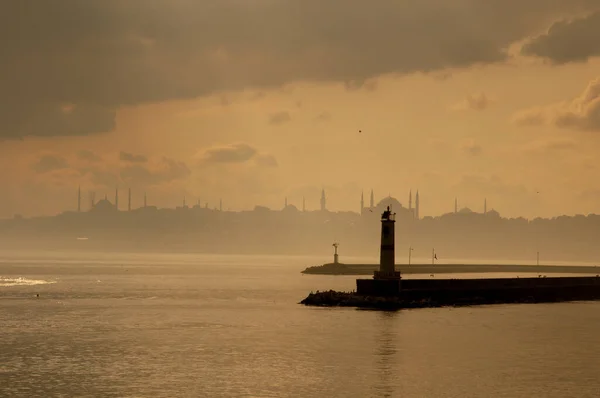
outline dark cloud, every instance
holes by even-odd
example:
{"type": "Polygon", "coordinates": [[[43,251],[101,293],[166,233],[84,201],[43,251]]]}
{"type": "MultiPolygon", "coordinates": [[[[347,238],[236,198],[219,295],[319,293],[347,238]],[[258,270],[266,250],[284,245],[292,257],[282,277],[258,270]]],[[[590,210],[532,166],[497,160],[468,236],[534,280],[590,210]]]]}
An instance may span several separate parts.
{"type": "Polygon", "coordinates": [[[216,163],[242,163],[252,159],[257,153],[257,149],[245,143],[236,143],[230,145],[210,148],[197,155],[200,162],[205,164],[216,163]]]}
{"type": "Polygon", "coordinates": [[[119,155],[119,160],[126,162],[135,163],[144,163],[148,161],[147,157],[143,155],[137,155],[130,153],[122,151],[121,151],[119,155]]]}
{"type": "Polygon", "coordinates": [[[57,170],[66,169],[69,167],[67,160],[59,156],[53,155],[44,155],[36,161],[33,166],[34,171],[38,173],[44,173],[57,170]]]}
{"type": "MultiPolygon", "coordinates": [[[[36,98],[32,98],[30,103],[25,98],[23,103],[19,102],[20,93],[13,100],[2,97],[9,94],[0,93],[0,139],[19,139],[26,136],[46,137],[61,136],[74,136],[105,132],[113,130],[115,126],[115,108],[89,104],[83,104],[77,105],[56,103],[36,103],[36,98]]],[[[47,82],[48,86],[53,83],[47,82]]]]}
{"type": "Polygon", "coordinates": [[[289,113],[290,112],[282,111],[270,115],[269,118],[269,124],[274,125],[278,125],[286,123],[290,121],[291,121],[291,117],[289,113]]]}
{"type": "Polygon", "coordinates": [[[78,151],[77,156],[80,160],[83,160],[91,162],[96,162],[102,160],[100,156],[89,150],[82,150],[78,151]]]}
{"type": "Polygon", "coordinates": [[[115,110],[121,106],[195,97],[227,90],[277,87],[293,81],[342,81],[352,88],[381,74],[392,73],[434,72],[453,67],[458,68],[503,61],[510,44],[544,28],[558,17],[597,5],[597,0],[457,0],[450,3],[445,0],[416,1],[402,0],[382,0],[374,3],[361,0],[336,1],[330,0],[264,0],[256,2],[242,2],[238,0],[202,1],[176,0],[89,0],[56,0],[38,2],[4,1],[0,15],[0,74],[3,78],[0,93],[0,138],[17,138],[29,136],[82,135],[109,131],[114,128],[115,110]]]}
{"type": "Polygon", "coordinates": [[[587,87],[579,97],[559,104],[544,106],[540,106],[520,111],[513,116],[513,122],[520,125],[527,126],[541,125],[548,123],[560,128],[565,128],[582,131],[595,132],[600,132],[600,77],[589,83],[587,87]]]}
{"type": "Polygon", "coordinates": [[[545,58],[556,64],[562,64],[570,62],[582,62],[586,61],[591,57],[600,56],[600,10],[585,17],[572,20],[562,20],[553,24],[546,34],[539,36],[523,46],[522,53],[525,55],[532,55],[545,58]]]}

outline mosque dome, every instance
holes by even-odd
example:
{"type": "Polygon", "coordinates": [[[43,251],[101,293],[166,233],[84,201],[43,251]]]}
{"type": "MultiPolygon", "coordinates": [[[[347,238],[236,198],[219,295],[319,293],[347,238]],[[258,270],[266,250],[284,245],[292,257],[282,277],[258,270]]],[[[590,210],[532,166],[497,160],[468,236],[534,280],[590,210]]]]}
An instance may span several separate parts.
{"type": "Polygon", "coordinates": [[[297,207],[295,205],[291,204],[290,204],[285,207],[284,207],[283,211],[292,212],[297,212],[299,211],[297,207]]]}
{"type": "Polygon", "coordinates": [[[93,208],[93,211],[103,212],[110,211],[114,211],[115,207],[111,202],[106,199],[102,199],[95,204],[93,208]]]}
{"type": "Polygon", "coordinates": [[[377,212],[381,211],[381,212],[387,209],[388,205],[392,211],[397,211],[403,208],[402,204],[395,198],[388,196],[377,203],[376,208],[377,212]]]}
{"type": "Polygon", "coordinates": [[[493,209],[492,209],[488,211],[486,215],[489,217],[498,217],[499,219],[500,215],[499,212],[493,209]]]}

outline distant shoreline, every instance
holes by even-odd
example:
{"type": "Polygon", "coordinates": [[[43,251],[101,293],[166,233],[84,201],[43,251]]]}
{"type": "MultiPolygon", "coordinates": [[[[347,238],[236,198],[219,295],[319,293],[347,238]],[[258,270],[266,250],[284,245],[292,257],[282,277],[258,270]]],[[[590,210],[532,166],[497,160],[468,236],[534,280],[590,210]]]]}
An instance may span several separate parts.
{"type": "MultiPolygon", "coordinates": [[[[596,266],[564,265],[521,265],[499,264],[410,264],[396,264],[396,269],[403,274],[440,274],[463,273],[535,273],[539,275],[551,273],[563,273],[600,274],[600,268],[596,266]]],[[[324,275],[372,275],[374,271],[379,268],[379,264],[360,264],[329,263],[321,265],[309,267],[302,271],[303,274],[324,275]]]]}

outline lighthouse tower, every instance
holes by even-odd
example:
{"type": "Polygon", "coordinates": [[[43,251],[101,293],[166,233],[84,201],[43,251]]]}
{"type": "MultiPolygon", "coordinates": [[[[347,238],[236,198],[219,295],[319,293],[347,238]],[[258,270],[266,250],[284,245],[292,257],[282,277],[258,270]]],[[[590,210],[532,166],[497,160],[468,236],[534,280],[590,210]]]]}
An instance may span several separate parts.
{"type": "Polygon", "coordinates": [[[379,271],[375,271],[374,279],[400,279],[400,272],[395,270],[395,213],[392,213],[389,206],[383,213],[381,219],[381,235],[380,258],[380,267],[379,271]]]}
{"type": "Polygon", "coordinates": [[[372,279],[356,279],[357,287],[356,293],[359,295],[374,296],[399,296],[401,293],[401,272],[395,270],[395,215],[388,206],[381,216],[381,226],[380,266],[379,270],[375,271],[372,279]]]}

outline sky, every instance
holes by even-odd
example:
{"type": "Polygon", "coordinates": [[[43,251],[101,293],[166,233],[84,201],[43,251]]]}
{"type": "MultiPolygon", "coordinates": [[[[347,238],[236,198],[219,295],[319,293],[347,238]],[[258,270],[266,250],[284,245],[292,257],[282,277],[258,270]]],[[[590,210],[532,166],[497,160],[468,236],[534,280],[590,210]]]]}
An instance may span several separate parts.
{"type": "Polygon", "coordinates": [[[504,217],[530,217],[600,213],[600,61],[600,3],[596,0],[410,0],[316,0],[89,0],[50,0],[42,2],[14,1],[0,5],[0,135],[0,217],[50,215],[77,208],[77,187],[81,186],[84,209],[89,207],[89,193],[112,199],[118,186],[124,204],[127,189],[132,188],[132,206],[141,206],[145,192],[151,205],[170,207],[199,201],[214,208],[222,198],[224,210],[249,210],[259,205],[280,209],[286,201],[300,207],[305,196],[308,209],[318,209],[321,189],[325,189],[330,210],[359,210],[362,190],[367,199],[372,188],[377,200],[391,194],[407,206],[409,191],[419,191],[421,216],[453,212],[455,196],[460,206],[482,212],[484,199],[504,217]]]}

